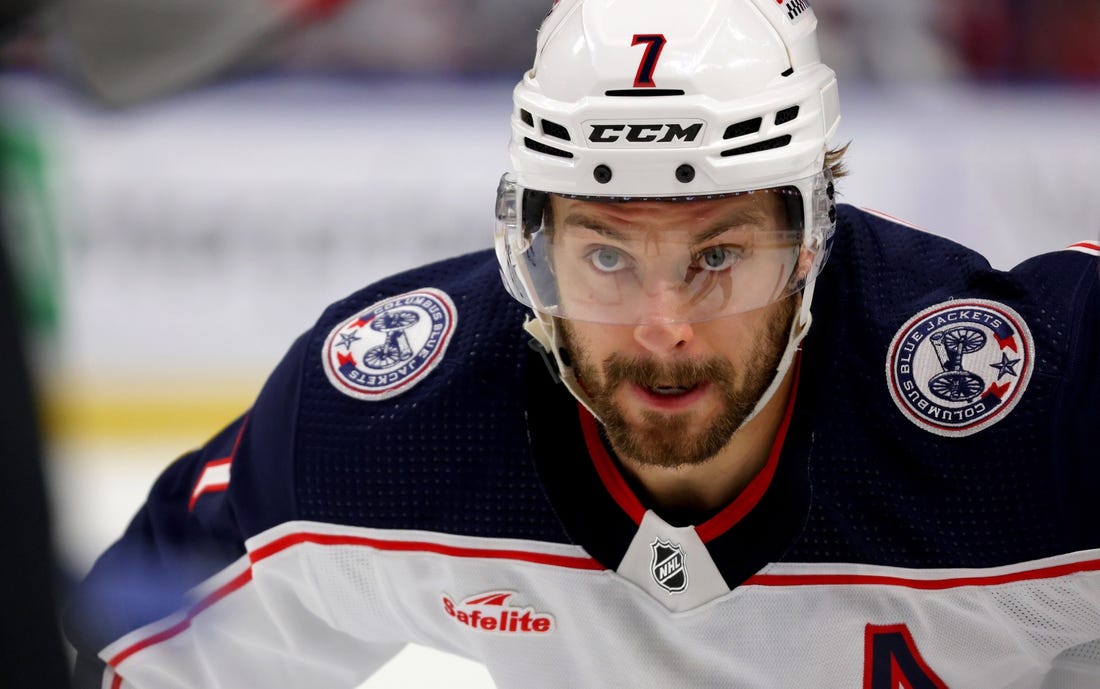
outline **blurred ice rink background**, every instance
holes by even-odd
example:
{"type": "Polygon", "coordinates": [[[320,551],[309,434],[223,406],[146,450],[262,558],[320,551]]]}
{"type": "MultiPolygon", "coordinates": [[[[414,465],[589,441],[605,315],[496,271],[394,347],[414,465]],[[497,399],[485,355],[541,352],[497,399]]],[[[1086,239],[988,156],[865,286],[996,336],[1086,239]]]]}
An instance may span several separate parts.
{"type": "MultiPolygon", "coordinates": [[[[160,469],[243,411],[287,346],[335,299],[390,272],[490,245],[494,192],[506,161],[511,86],[531,61],[535,30],[550,0],[361,0],[298,2],[300,11],[252,20],[217,15],[225,3],[133,0],[133,11],[147,20],[150,7],[210,13],[194,25],[234,28],[225,46],[175,47],[166,58],[145,42],[119,38],[127,2],[61,2],[27,21],[0,49],[0,152],[7,234],[23,289],[28,338],[41,400],[58,564],[66,578],[76,579],[121,531],[160,469]]],[[[843,121],[837,142],[852,141],[842,200],[884,211],[982,250],[997,267],[1008,267],[1027,256],[1100,236],[1100,5],[1096,0],[879,0],[816,0],[825,60],[839,72],[843,121]]],[[[474,664],[411,648],[365,687],[488,687],[488,675],[474,664]]]]}

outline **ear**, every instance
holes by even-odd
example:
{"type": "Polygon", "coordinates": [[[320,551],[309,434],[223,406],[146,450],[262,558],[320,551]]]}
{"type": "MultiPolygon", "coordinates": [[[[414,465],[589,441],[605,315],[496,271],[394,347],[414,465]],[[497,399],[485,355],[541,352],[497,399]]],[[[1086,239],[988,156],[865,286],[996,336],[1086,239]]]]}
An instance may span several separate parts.
{"type": "Polygon", "coordinates": [[[816,254],[806,247],[802,247],[800,251],[795,269],[792,273],[788,284],[793,292],[799,291],[804,287],[812,269],[816,254]]]}

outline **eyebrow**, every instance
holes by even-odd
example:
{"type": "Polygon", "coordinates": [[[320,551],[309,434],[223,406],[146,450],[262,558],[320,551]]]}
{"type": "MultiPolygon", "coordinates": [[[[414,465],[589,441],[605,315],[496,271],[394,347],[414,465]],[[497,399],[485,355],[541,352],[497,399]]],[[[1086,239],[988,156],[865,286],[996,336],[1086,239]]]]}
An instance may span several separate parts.
{"type": "MultiPolygon", "coordinates": [[[[757,209],[741,209],[724,216],[708,228],[692,236],[692,243],[698,244],[709,240],[739,226],[752,224],[763,225],[767,223],[767,216],[757,209]]],[[[578,226],[595,232],[601,236],[620,241],[630,241],[629,233],[611,226],[593,216],[578,210],[574,210],[567,215],[563,221],[563,226],[578,226]]]]}

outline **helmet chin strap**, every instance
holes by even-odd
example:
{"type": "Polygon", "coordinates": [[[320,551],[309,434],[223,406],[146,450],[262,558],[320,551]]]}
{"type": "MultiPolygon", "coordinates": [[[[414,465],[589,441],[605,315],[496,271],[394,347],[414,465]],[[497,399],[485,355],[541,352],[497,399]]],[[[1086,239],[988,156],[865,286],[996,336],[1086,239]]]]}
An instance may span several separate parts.
{"type": "Polygon", "coordinates": [[[602,424],[602,420],[595,410],[590,398],[577,379],[572,367],[566,364],[562,356],[564,341],[561,335],[561,329],[552,317],[536,313],[534,318],[527,319],[523,327],[542,348],[553,356],[556,364],[558,377],[575,398],[602,424]]]}
{"type": "MultiPolygon", "coordinates": [[[[551,317],[536,313],[534,318],[527,319],[524,324],[524,328],[543,349],[553,355],[560,380],[577,400],[602,424],[603,421],[595,410],[591,399],[577,379],[572,367],[566,364],[562,356],[564,344],[559,324],[551,317]]],[[[789,370],[802,341],[808,332],[812,321],[810,309],[815,281],[810,281],[804,288],[799,310],[792,322],[786,347],[776,368],[775,374],[771,382],[737,430],[743,427],[756,417],[775,394],[789,370]]]]}

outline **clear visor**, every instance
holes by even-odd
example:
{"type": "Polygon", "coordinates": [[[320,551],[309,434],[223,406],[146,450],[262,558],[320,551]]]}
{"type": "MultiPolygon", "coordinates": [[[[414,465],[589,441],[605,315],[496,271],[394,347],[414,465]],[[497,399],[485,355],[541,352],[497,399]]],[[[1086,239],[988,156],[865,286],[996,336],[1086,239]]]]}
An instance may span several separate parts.
{"type": "Polygon", "coordinates": [[[505,176],[498,205],[497,249],[503,265],[514,296],[537,312],[554,317],[609,324],[673,323],[703,321],[758,309],[803,289],[822,244],[804,229],[808,220],[801,187],[812,191],[813,181],[776,188],[708,197],[627,200],[569,196],[524,190],[505,176]]]}

